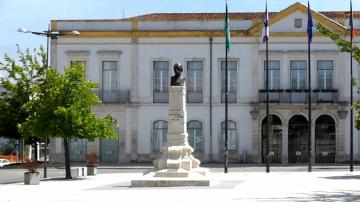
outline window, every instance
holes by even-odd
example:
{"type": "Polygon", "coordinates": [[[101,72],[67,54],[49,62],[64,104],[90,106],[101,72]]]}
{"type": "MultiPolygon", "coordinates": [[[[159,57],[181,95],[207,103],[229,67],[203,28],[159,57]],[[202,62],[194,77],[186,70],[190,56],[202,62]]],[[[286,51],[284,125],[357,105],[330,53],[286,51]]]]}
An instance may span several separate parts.
{"type": "Polygon", "coordinates": [[[307,74],[306,69],[307,71],[307,66],[306,61],[292,61],[290,62],[291,74],[291,88],[294,89],[304,89],[306,88],[307,74]]]}
{"type": "Polygon", "coordinates": [[[294,21],[294,27],[297,28],[302,28],[302,19],[300,18],[296,18],[294,21]]]}
{"type": "Polygon", "coordinates": [[[102,72],[102,98],[103,102],[115,102],[118,100],[117,85],[117,61],[103,61],[102,64],[103,65],[102,72]]]}
{"type": "MultiPolygon", "coordinates": [[[[228,94],[228,102],[232,103],[236,103],[237,89],[237,62],[235,61],[228,61],[228,94]]],[[[221,61],[221,69],[222,89],[222,96],[221,100],[224,104],[225,100],[225,65],[226,65],[225,61],[221,61]]]]}
{"type": "MultiPolygon", "coordinates": [[[[269,70],[268,74],[269,78],[269,89],[280,89],[280,61],[269,61],[269,70]]],[[[266,89],[266,83],[267,79],[266,76],[266,61],[264,61],[264,81],[265,81],[264,85],[264,89],[266,89]]]]}
{"type": "MultiPolygon", "coordinates": [[[[237,140],[236,123],[233,121],[228,121],[228,147],[229,151],[233,151],[237,150],[237,140]]],[[[224,120],[221,124],[221,132],[222,144],[221,146],[222,150],[225,150],[225,122],[224,120]]]]}
{"type": "Polygon", "coordinates": [[[86,61],[80,60],[72,60],[70,63],[71,67],[73,65],[82,65],[86,70],[86,61]]]}
{"type": "Polygon", "coordinates": [[[333,71],[333,61],[331,60],[319,60],[321,61],[317,61],[317,81],[318,89],[332,89],[333,71]]]}
{"type": "Polygon", "coordinates": [[[189,143],[193,148],[196,152],[197,151],[203,150],[203,145],[202,128],[202,123],[199,121],[189,121],[187,127],[188,137],[189,143]]]}
{"type": "Polygon", "coordinates": [[[192,103],[199,103],[203,102],[203,62],[201,61],[191,61],[187,62],[187,102],[192,103]]]}
{"type": "Polygon", "coordinates": [[[167,61],[154,61],[153,64],[153,102],[156,103],[167,103],[169,99],[168,89],[169,87],[169,62],[167,61]]]}
{"type": "Polygon", "coordinates": [[[155,121],[153,125],[153,151],[156,152],[160,152],[162,147],[163,147],[166,141],[167,129],[167,122],[165,121],[159,120],[161,121],[155,121]]]}

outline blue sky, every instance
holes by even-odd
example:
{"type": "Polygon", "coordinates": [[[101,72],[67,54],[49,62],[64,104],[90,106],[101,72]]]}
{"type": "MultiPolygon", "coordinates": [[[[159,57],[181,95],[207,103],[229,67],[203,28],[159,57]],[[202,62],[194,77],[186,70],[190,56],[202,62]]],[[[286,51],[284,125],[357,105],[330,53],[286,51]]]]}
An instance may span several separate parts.
{"type": "MultiPolygon", "coordinates": [[[[224,0],[132,0],[130,1],[122,0],[30,0],[0,0],[0,11],[1,15],[0,22],[1,29],[0,36],[0,59],[1,61],[5,53],[16,58],[16,44],[19,44],[22,49],[28,48],[32,49],[46,43],[45,38],[29,34],[18,33],[16,30],[20,27],[25,27],[29,30],[36,31],[46,30],[51,19],[115,19],[122,18],[124,13],[126,17],[156,12],[224,12],[224,0]]],[[[230,12],[264,11],[265,0],[228,0],[230,12]]],[[[312,9],[320,11],[329,10],[349,10],[349,0],[310,0],[312,9]]],[[[269,11],[279,11],[298,1],[296,0],[268,0],[269,11]]],[[[354,10],[360,10],[360,0],[353,0],[353,4],[354,10]]],[[[305,5],[308,0],[297,0],[305,5]]]]}

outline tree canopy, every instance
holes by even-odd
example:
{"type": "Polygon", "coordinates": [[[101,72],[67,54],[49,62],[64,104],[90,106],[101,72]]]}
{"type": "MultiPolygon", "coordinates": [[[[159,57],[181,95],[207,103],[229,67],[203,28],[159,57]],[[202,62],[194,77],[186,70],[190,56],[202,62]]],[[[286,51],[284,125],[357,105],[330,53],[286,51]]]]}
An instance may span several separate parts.
{"type": "Polygon", "coordinates": [[[53,69],[47,69],[44,81],[37,87],[38,91],[35,97],[26,104],[27,112],[31,113],[28,119],[20,125],[22,133],[27,134],[35,133],[39,137],[47,138],[48,137],[75,138],[85,138],[87,139],[116,137],[115,126],[111,117],[97,118],[94,112],[92,112],[92,106],[102,103],[92,89],[98,88],[98,84],[85,79],[85,69],[81,64],[73,63],[71,67],[65,69],[65,74],[61,74],[53,69]]]}
{"type": "Polygon", "coordinates": [[[57,137],[64,138],[65,157],[66,165],[66,178],[71,178],[70,170],[68,140],[73,139],[115,138],[117,135],[115,121],[109,116],[102,118],[98,118],[92,110],[92,106],[102,103],[92,89],[98,88],[98,84],[85,79],[85,67],[79,63],[72,63],[70,67],[66,68],[64,74],[59,73],[54,69],[50,68],[46,70],[44,79],[35,89],[34,97],[28,101],[24,108],[30,114],[24,123],[19,124],[21,133],[27,136],[34,134],[41,138],[57,137]]]}
{"type": "MultiPolygon", "coordinates": [[[[37,85],[37,84],[41,82],[45,72],[46,66],[46,55],[44,50],[41,46],[39,50],[35,49],[32,53],[28,48],[24,53],[19,47],[17,51],[19,56],[17,60],[13,59],[6,55],[3,62],[0,62],[0,70],[3,74],[0,78],[0,85],[3,89],[3,92],[0,92],[0,136],[9,138],[20,139],[22,136],[17,127],[18,124],[24,122],[29,115],[28,111],[23,108],[24,104],[30,100],[37,85]]],[[[32,138],[31,136],[27,136],[32,138]]]]}

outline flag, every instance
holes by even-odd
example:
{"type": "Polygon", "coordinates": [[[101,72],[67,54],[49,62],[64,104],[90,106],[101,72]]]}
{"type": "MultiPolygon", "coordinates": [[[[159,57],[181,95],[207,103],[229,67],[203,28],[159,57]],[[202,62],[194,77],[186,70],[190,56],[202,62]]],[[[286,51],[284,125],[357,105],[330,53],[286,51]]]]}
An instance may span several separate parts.
{"type": "Polygon", "coordinates": [[[308,2],[308,21],[307,28],[308,42],[311,42],[312,40],[313,35],[312,30],[313,24],[311,11],[309,1],[308,2]]]}
{"type": "Polygon", "coordinates": [[[351,37],[354,38],[355,38],[355,32],[353,20],[353,14],[352,5],[352,1],[350,0],[350,16],[349,25],[351,29],[351,37]]]}
{"type": "Polygon", "coordinates": [[[226,2],[226,8],[225,19],[225,23],[224,32],[226,40],[226,51],[228,51],[229,53],[230,49],[230,32],[229,17],[228,11],[227,0],[226,2]]]}
{"type": "Polygon", "coordinates": [[[264,19],[264,29],[263,38],[263,42],[268,42],[269,38],[269,20],[267,6],[267,0],[266,3],[266,7],[264,19]]]}

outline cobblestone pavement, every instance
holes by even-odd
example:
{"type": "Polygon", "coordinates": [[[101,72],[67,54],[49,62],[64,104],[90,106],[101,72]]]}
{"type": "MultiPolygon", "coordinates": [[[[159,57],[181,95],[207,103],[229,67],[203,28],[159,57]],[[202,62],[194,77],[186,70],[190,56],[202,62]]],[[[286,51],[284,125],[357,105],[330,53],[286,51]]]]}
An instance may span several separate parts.
{"type": "Polygon", "coordinates": [[[303,201],[360,201],[360,172],[336,171],[332,171],[312,172],[312,173],[293,171],[289,172],[273,172],[269,173],[261,172],[232,172],[225,174],[218,172],[211,172],[209,176],[211,183],[210,187],[184,187],[158,188],[131,188],[130,183],[131,179],[137,179],[142,177],[142,173],[129,172],[105,174],[100,174],[96,176],[90,176],[72,180],[65,180],[61,178],[54,178],[42,181],[40,185],[23,185],[23,183],[4,184],[0,186],[0,202],[7,202],[82,202],[133,201],[164,201],[169,202],[173,201],[177,202],[190,201],[303,201]]]}

